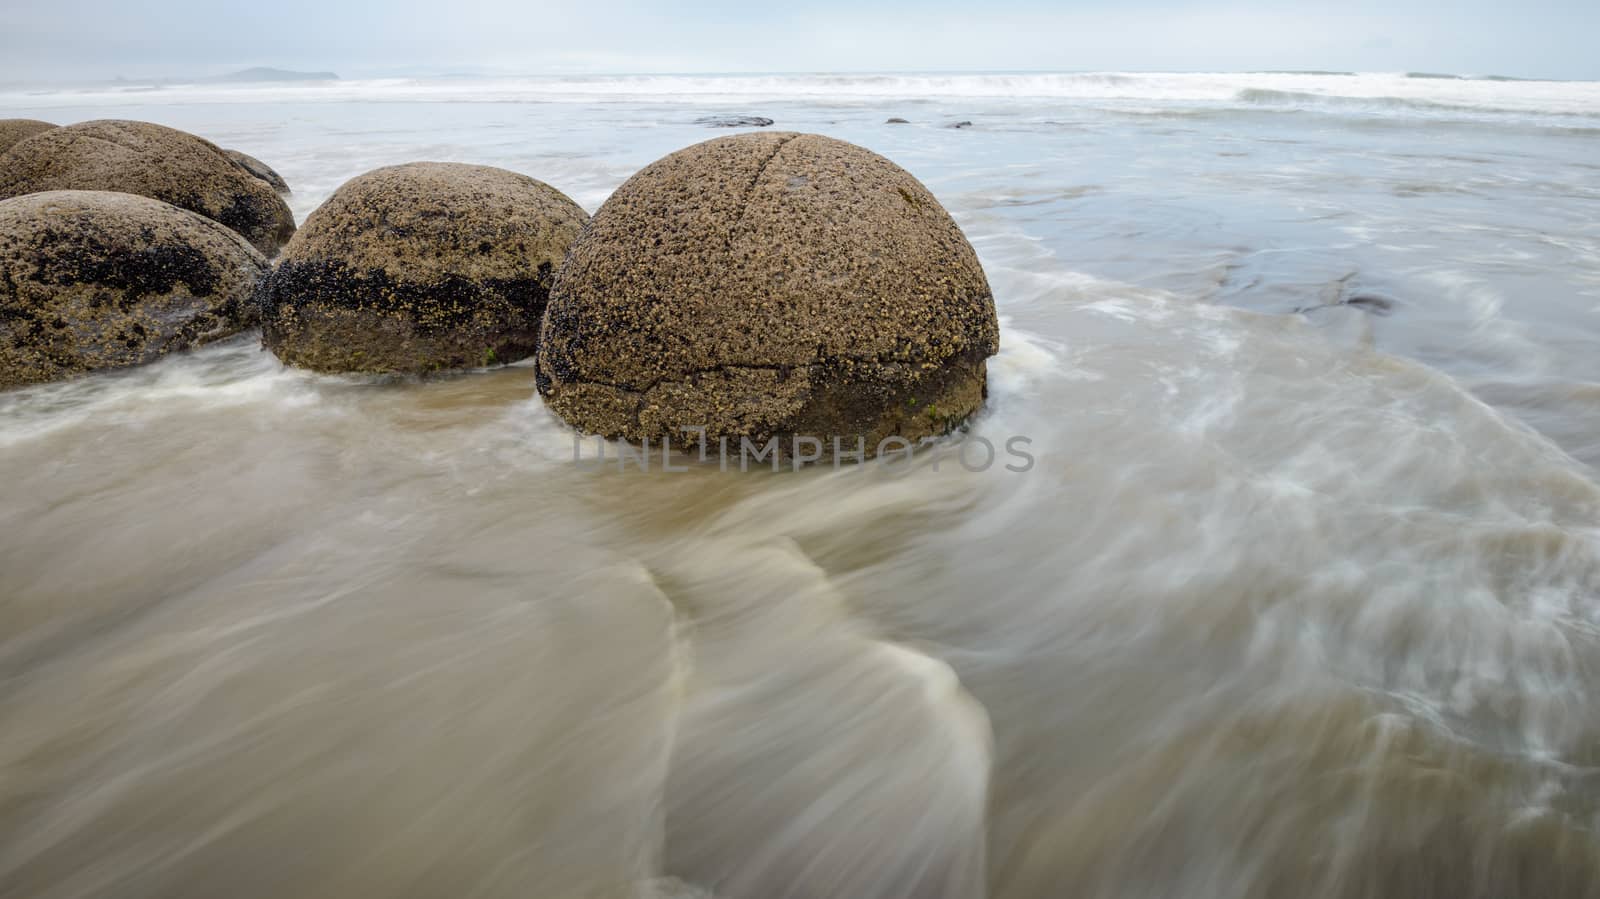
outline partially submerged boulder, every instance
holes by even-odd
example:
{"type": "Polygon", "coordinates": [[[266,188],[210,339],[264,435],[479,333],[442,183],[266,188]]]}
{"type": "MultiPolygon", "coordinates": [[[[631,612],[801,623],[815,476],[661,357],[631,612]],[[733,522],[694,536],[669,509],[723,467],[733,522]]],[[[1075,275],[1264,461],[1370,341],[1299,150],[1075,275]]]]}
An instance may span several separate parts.
{"type": "Polygon", "coordinates": [[[328,372],[423,373],[509,363],[533,354],[553,272],[589,216],[561,192],[533,178],[497,168],[463,164],[422,162],[377,169],[349,181],[311,215],[286,249],[263,294],[263,340],[285,363],[328,372]]]}
{"type": "Polygon", "coordinates": [[[223,149],[226,156],[252,176],[266,183],[280,194],[290,194],[291,190],[285,179],[269,166],[254,157],[234,149],[223,149]]]}
{"type": "Polygon", "coordinates": [[[711,447],[724,437],[764,445],[775,437],[786,453],[800,436],[820,440],[830,455],[836,437],[842,454],[864,445],[868,456],[891,435],[911,441],[949,431],[978,409],[985,395],[986,359],[999,348],[993,297],[976,255],[956,224],[922,184],[890,161],[857,146],[818,135],[756,132],[699,143],[652,164],[624,183],[598,211],[556,276],[541,341],[536,381],[552,410],[581,431],[621,439],[684,442],[685,429],[704,427],[711,447]]]}
{"type": "Polygon", "coordinates": [[[272,255],[295,231],[293,216],[285,202],[271,187],[246,172],[213,144],[189,133],[149,123],[117,120],[96,120],[44,131],[15,144],[0,168],[0,198],[53,190],[91,190],[116,191],[154,198],[205,216],[235,230],[266,255],[272,255]]]}
{"type": "Polygon", "coordinates": [[[0,156],[4,155],[12,146],[26,138],[42,132],[57,128],[54,124],[40,120],[28,119],[0,119],[0,156]]]}
{"type": "Polygon", "coordinates": [[[234,232],[209,219],[156,200],[125,193],[93,191],[51,191],[0,201],[0,389],[45,382],[93,371],[150,362],[168,353],[235,334],[255,321],[254,293],[268,266],[264,257],[234,232]]]}

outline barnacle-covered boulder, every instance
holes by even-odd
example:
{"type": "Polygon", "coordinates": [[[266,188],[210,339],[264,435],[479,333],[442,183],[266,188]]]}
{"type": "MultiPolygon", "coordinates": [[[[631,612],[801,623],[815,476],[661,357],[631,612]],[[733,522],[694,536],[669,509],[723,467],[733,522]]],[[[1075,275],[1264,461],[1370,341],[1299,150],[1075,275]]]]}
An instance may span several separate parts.
{"type": "Polygon", "coordinates": [[[0,389],[44,382],[98,370],[147,363],[171,352],[234,334],[255,322],[254,294],[268,266],[264,257],[236,233],[211,220],[160,201],[125,193],[90,191],[50,191],[0,201],[0,389]]]}
{"type": "Polygon", "coordinates": [[[260,160],[250,155],[234,149],[223,149],[226,156],[252,176],[267,184],[280,194],[290,194],[291,190],[287,182],[280,174],[260,160]]]}
{"type": "Polygon", "coordinates": [[[349,181],[311,215],[286,249],[263,294],[264,341],[285,363],[327,372],[426,373],[507,363],[533,355],[553,273],[589,216],[560,191],[532,178],[498,168],[464,164],[421,162],[377,169],[349,181]]]}
{"type": "Polygon", "coordinates": [[[633,441],[684,440],[686,430],[703,428],[709,442],[750,440],[763,447],[775,437],[786,454],[799,436],[822,441],[827,455],[873,449],[890,436],[914,440],[947,432],[979,408],[985,395],[986,361],[999,347],[993,296],[977,257],[955,222],[918,180],[888,160],[855,145],[817,135],[757,132],[703,142],[665,157],[631,177],[602,205],[557,276],[543,330],[537,377],[539,389],[555,412],[581,431],[633,441]]]}
{"type": "Polygon", "coordinates": [[[4,155],[12,146],[26,138],[42,132],[57,128],[54,124],[40,120],[28,119],[0,119],[0,156],[4,155]]]}
{"type": "Polygon", "coordinates": [[[186,132],[150,123],[118,120],[95,120],[43,131],[21,141],[11,148],[0,167],[0,198],[53,190],[117,191],[154,198],[215,220],[243,235],[257,249],[270,256],[295,232],[293,213],[274,189],[241,168],[214,144],[186,132]]]}

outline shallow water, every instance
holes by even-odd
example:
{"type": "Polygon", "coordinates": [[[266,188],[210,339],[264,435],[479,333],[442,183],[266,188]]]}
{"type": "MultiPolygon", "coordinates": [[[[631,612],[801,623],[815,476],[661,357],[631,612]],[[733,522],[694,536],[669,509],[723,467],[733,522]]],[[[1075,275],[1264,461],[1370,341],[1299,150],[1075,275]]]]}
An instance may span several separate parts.
{"type": "Polygon", "coordinates": [[[186,128],[263,158],[288,178],[302,218],[345,179],[376,165],[432,158],[499,164],[552,182],[591,210],[639,165],[717,132],[692,123],[707,113],[750,113],[868,145],[920,176],[966,229],[988,272],[1002,319],[1002,350],[966,449],[1025,436],[1032,468],[970,471],[950,444],[903,468],[645,472],[574,466],[572,437],[537,401],[526,364],[419,384],[322,377],[285,369],[247,338],[131,371],[0,396],[0,896],[1105,897],[1600,896],[1600,303],[1600,85],[1336,76],[1100,76],[472,80],[0,94],[0,115],[143,118],[186,128]]]}

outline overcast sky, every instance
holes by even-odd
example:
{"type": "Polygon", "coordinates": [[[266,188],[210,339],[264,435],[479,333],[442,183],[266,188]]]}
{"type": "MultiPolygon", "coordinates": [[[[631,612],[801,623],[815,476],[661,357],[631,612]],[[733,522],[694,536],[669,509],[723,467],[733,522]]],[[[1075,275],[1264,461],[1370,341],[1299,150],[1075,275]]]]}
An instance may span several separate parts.
{"type": "Polygon", "coordinates": [[[679,3],[675,8],[633,0],[398,0],[370,5],[310,0],[0,0],[0,81],[199,76],[254,66],[336,71],[343,76],[454,72],[504,74],[651,72],[974,70],[1050,70],[1219,71],[1297,69],[1441,72],[1600,80],[1600,0],[1392,0],[1320,0],[1314,3],[1265,0],[988,0],[828,0],[779,3],[723,0],[679,3]]]}

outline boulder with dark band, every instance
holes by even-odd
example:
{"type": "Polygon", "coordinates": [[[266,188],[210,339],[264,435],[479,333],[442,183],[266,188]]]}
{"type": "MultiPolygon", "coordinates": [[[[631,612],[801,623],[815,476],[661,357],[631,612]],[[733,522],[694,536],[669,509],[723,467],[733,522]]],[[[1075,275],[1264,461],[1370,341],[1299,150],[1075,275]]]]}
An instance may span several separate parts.
{"type": "Polygon", "coordinates": [[[818,135],[758,132],[704,142],[658,160],[624,183],[597,213],[556,277],[541,341],[536,382],[553,411],[581,431],[635,442],[669,437],[682,446],[685,429],[704,427],[712,447],[723,437],[764,445],[775,437],[786,454],[799,436],[820,440],[830,455],[834,436],[845,454],[864,441],[868,455],[888,436],[915,440],[948,432],[979,408],[985,395],[986,361],[999,347],[993,297],[976,255],[956,224],[923,185],[895,164],[860,147],[818,135]]]}
{"type": "Polygon", "coordinates": [[[150,362],[170,352],[232,335],[255,322],[255,292],[268,267],[264,257],[234,232],[209,219],[156,200],[124,193],[91,191],[53,191],[0,201],[0,388],[48,382],[88,372],[150,362]]]}
{"type": "Polygon", "coordinates": [[[513,362],[533,354],[553,272],[589,216],[563,193],[530,177],[491,167],[450,163],[413,163],[374,170],[349,181],[307,220],[286,248],[263,293],[263,338],[285,363],[322,371],[419,374],[513,362]]]}
{"type": "Polygon", "coordinates": [[[243,235],[256,248],[270,256],[295,232],[293,215],[281,197],[269,186],[248,173],[213,144],[188,133],[150,123],[116,120],[96,120],[44,131],[15,144],[0,167],[0,198],[53,190],[91,190],[116,191],[154,198],[213,219],[243,235]]]}

